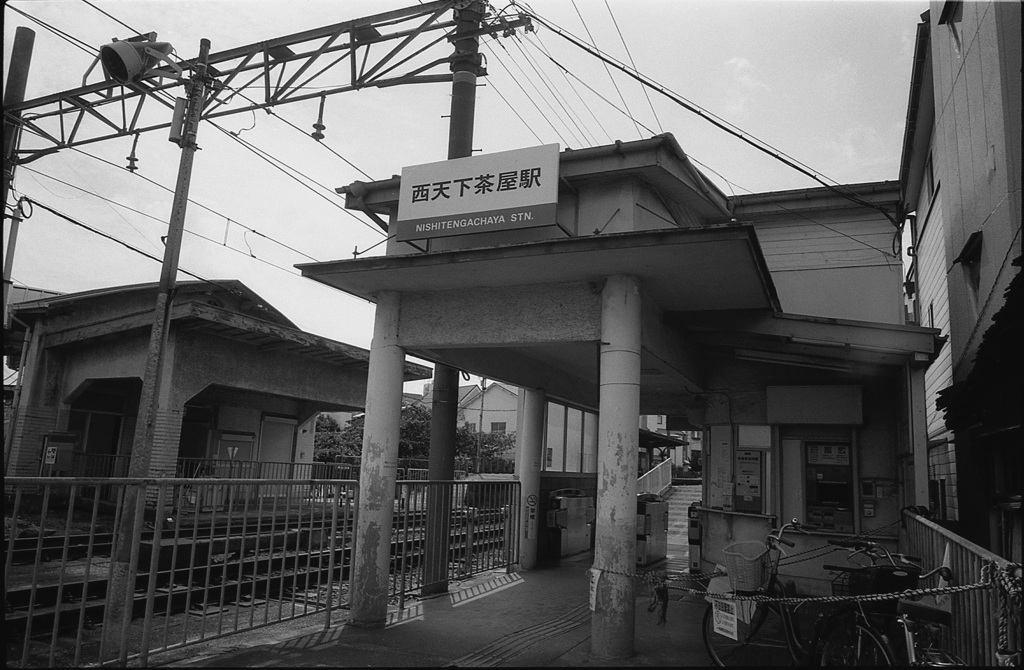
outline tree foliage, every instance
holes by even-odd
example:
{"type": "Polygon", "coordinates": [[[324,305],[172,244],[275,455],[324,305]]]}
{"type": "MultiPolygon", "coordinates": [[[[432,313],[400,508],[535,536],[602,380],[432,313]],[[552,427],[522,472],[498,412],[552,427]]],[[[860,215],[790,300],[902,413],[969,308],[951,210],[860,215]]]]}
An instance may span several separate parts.
{"type": "MultiPolygon", "coordinates": [[[[364,415],[354,416],[343,428],[330,415],[322,414],[317,418],[314,442],[314,460],[322,462],[337,462],[346,457],[359,457],[361,453],[364,427],[364,415]]],[[[429,408],[419,405],[403,407],[401,419],[398,458],[403,459],[429,459],[431,412],[429,408]]],[[[463,424],[456,432],[456,458],[475,460],[478,454],[485,460],[510,453],[515,445],[515,433],[479,433],[463,424]]]]}

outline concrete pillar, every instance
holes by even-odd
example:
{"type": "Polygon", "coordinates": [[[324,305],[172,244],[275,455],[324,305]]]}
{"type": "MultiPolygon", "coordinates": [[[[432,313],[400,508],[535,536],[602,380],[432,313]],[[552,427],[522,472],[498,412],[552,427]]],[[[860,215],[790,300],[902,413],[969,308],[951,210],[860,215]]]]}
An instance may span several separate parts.
{"type": "Polygon", "coordinates": [[[546,396],[545,391],[520,388],[517,413],[521,425],[517,430],[517,452],[516,473],[521,485],[521,497],[520,566],[525,569],[531,569],[537,566],[538,538],[542,528],[538,518],[540,507],[540,480],[541,462],[543,457],[544,423],[546,396]]]}
{"type": "Polygon", "coordinates": [[[384,292],[378,296],[369,362],[360,480],[358,521],[356,530],[351,602],[351,624],[359,626],[382,626],[386,623],[389,568],[400,428],[405,352],[397,343],[400,305],[400,293],[384,292]]]}
{"type": "MultiPolygon", "coordinates": [[[[454,480],[458,413],[458,369],[436,363],[433,378],[428,477],[430,481],[454,480]]],[[[451,538],[452,488],[442,485],[435,485],[428,490],[424,559],[424,580],[423,595],[434,595],[447,592],[451,538]]]]}
{"type": "Polygon", "coordinates": [[[591,651],[596,657],[616,659],[629,657],[634,653],[635,561],[635,531],[639,426],[641,323],[641,299],[639,283],[634,277],[612,276],[607,279],[602,294],[599,419],[595,557],[592,575],[593,607],[591,630],[591,651]]]}

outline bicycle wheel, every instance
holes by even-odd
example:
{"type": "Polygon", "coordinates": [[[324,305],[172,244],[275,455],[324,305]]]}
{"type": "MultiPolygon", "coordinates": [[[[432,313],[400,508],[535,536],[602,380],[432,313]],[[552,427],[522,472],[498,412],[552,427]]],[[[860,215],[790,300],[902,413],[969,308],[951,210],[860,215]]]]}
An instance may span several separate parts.
{"type": "Polygon", "coordinates": [[[715,632],[715,616],[714,605],[709,605],[704,617],[702,635],[706,649],[715,665],[728,667],[737,666],[788,666],[794,663],[787,640],[787,634],[782,616],[776,606],[766,603],[757,603],[747,622],[742,621],[742,616],[737,616],[736,627],[736,640],[728,635],[715,632]]]}
{"type": "Polygon", "coordinates": [[[826,666],[862,666],[867,667],[894,666],[895,655],[885,638],[865,623],[861,617],[850,612],[845,615],[832,618],[817,644],[813,665],[826,666]]]}

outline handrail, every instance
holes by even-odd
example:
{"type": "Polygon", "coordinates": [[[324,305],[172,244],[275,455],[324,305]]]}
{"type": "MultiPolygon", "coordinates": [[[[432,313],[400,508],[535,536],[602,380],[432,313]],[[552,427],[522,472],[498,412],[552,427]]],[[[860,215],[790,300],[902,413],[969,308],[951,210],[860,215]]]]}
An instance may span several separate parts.
{"type": "Polygon", "coordinates": [[[638,478],[637,493],[643,493],[660,494],[672,484],[672,462],[669,460],[665,460],[638,478]]]}
{"type": "MultiPolygon", "coordinates": [[[[1014,620],[1003,608],[1016,608],[1016,620],[1020,621],[1019,599],[1015,605],[1008,599],[1001,598],[998,584],[993,588],[954,594],[950,600],[952,620],[948,639],[944,641],[948,649],[962,658],[971,666],[994,666],[1000,664],[998,656],[1000,648],[1007,644],[1010,649],[1020,649],[1020,630],[1011,623],[1007,628],[1007,619],[1014,620]]],[[[939,525],[907,510],[903,516],[905,530],[901,534],[901,551],[921,558],[923,565],[933,567],[945,564],[950,566],[954,575],[954,585],[979,582],[986,571],[1002,572],[1014,568],[1011,562],[939,525]]]]}

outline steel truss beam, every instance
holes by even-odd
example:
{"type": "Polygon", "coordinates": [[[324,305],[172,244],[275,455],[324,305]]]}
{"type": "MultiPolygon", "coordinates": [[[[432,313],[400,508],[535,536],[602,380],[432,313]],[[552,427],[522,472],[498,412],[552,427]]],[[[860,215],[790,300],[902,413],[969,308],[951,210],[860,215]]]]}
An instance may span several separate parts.
{"type": "MultiPolygon", "coordinates": [[[[449,40],[456,22],[440,18],[461,3],[454,0],[437,0],[210,54],[208,72],[213,78],[200,119],[209,119],[371,87],[385,87],[403,84],[451,82],[452,74],[427,72],[451,61],[459,54],[433,59],[417,58],[438,44],[449,40]],[[349,81],[343,85],[325,85],[324,76],[343,72],[349,81]]],[[[171,66],[157,67],[147,79],[126,86],[109,80],[19,103],[4,110],[6,115],[21,111],[22,143],[37,146],[18,148],[13,161],[24,164],[57,150],[170,127],[174,98],[173,90],[183,84],[195,67],[195,60],[178,62],[183,74],[179,76],[171,66]],[[147,100],[154,100],[149,106],[165,114],[142,113],[147,100]]],[[[530,25],[528,17],[485,27],[480,33],[497,34],[498,30],[530,25]]]]}

